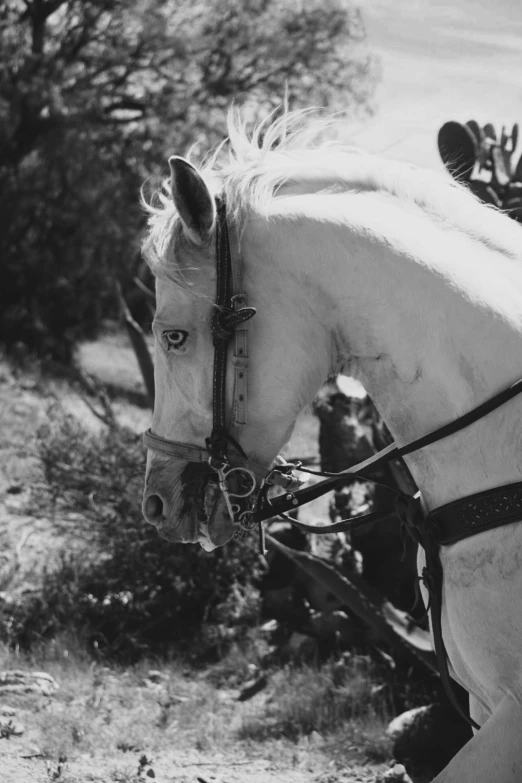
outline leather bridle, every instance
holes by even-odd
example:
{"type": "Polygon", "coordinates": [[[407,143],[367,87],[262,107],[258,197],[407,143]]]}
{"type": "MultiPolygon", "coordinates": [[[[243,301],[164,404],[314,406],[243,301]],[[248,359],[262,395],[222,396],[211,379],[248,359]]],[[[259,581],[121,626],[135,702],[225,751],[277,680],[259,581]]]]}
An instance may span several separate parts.
{"type": "Polygon", "coordinates": [[[213,472],[225,501],[228,513],[238,535],[261,524],[254,515],[257,504],[257,492],[261,487],[276,484],[289,491],[302,483],[290,472],[293,467],[278,457],[271,468],[267,468],[247,457],[239,442],[241,427],[247,423],[248,330],[246,324],[256,313],[256,309],[249,306],[243,287],[242,265],[235,232],[229,232],[224,199],[217,198],[216,203],[216,295],[211,322],[214,350],[213,383],[213,427],[204,447],[165,439],[148,430],[143,437],[145,448],[189,461],[207,464],[213,472]],[[229,427],[227,423],[226,384],[229,350],[232,341],[235,345],[232,359],[234,375],[233,401],[229,427]]]}
{"type": "Polygon", "coordinates": [[[277,458],[271,467],[261,466],[246,455],[239,442],[241,429],[247,422],[248,321],[256,314],[256,309],[248,305],[242,282],[242,265],[235,232],[228,232],[225,200],[217,198],[216,248],[217,291],[211,323],[214,347],[213,392],[213,427],[204,447],[165,439],[148,430],[143,437],[145,448],[192,462],[206,463],[214,474],[224,498],[231,521],[238,535],[259,526],[261,551],[264,552],[263,521],[280,516],[305,532],[321,534],[353,530],[389,519],[393,514],[397,515],[412,537],[425,551],[427,561],[421,577],[428,591],[435,651],[443,684],[450,700],[463,718],[475,728],[480,728],[465,712],[453,692],[441,627],[442,583],[443,576],[439,552],[440,547],[471,535],[522,519],[522,481],[464,498],[431,511],[425,518],[420,505],[420,493],[410,496],[390,486],[398,496],[394,512],[364,514],[329,525],[316,526],[303,524],[286,513],[327,493],[351,476],[372,480],[366,475],[367,471],[426,447],[471,425],[522,392],[522,379],[454,421],[402,447],[392,444],[370,458],[339,473],[327,473],[305,469],[300,463],[291,464],[277,458]],[[229,348],[233,340],[234,385],[232,413],[227,427],[226,382],[229,348]],[[325,480],[303,489],[295,470],[325,476],[325,480]],[[274,484],[282,488],[283,493],[271,499],[268,492],[274,484]]]}

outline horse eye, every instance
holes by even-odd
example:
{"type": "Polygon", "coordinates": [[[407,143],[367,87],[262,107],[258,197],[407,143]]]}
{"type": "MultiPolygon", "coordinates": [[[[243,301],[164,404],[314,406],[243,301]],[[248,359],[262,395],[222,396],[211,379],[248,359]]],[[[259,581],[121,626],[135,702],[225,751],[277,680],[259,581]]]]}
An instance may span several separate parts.
{"type": "Polygon", "coordinates": [[[184,330],[170,330],[163,333],[168,349],[172,348],[177,349],[181,348],[185,343],[188,337],[188,332],[184,330]]]}

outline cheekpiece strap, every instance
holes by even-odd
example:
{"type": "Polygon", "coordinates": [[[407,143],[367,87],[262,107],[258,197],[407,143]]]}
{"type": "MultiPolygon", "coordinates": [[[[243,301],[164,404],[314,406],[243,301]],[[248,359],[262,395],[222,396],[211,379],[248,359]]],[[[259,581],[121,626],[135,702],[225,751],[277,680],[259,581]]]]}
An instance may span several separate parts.
{"type": "Polygon", "coordinates": [[[237,442],[240,438],[241,429],[247,422],[247,405],[249,352],[248,345],[248,329],[245,323],[256,314],[256,309],[248,305],[247,298],[243,288],[243,267],[239,244],[239,238],[236,231],[229,231],[224,199],[217,199],[216,262],[218,274],[215,312],[213,318],[213,329],[215,349],[214,374],[214,423],[213,434],[210,440],[214,440],[214,428],[222,434],[225,432],[237,442]],[[234,344],[233,364],[234,380],[232,404],[232,412],[228,428],[225,421],[225,383],[228,352],[228,343],[233,340],[234,344]]]}

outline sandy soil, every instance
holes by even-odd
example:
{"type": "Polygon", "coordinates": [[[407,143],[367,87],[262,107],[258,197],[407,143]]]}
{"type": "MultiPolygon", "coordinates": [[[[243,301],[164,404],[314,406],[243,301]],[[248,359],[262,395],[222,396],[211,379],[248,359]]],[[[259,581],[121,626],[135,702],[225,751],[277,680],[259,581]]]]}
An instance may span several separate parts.
{"type": "MultiPolygon", "coordinates": [[[[276,761],[228,753],[211,755],[189,751],[171,751],[156,758],[146,770],[154,770],[154,779],[159,783],[244,783],[324,783],[374,783],[379,769],[356,765],[340,770],[333,768],[327,772],[314,772],[313,765],[304,769],[287,766],[276,761]]],[[[139,766],[137,759],[99,759],[92,757],[68,761],[61,765],[61,773],[57,762],[49,762],[25,752],[21,743],[11,740],[8,752],[3,751],[7,741],[0,740],[0,769],[3,783],[48,783],[54,779],[64,783],[136,783],[140,780],[150,780],[146,771],[140,775],[136,772],[139,766]]]]}

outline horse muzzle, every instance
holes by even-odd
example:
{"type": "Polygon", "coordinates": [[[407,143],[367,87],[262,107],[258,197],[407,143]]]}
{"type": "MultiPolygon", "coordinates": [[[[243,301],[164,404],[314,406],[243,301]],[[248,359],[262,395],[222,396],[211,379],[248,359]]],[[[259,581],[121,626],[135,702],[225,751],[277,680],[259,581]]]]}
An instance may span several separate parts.
{"type": "Polygon", "coordinates": [[[235,529],[217,479],[216,473],[207,465],[188,463],[180,460],[160,458],[150,460],[142,507],[143,514],[147,522],[155,526],[160,536],[174,543],[199,543],[207,552],[228,542],[234,535],[235,529]]]}

